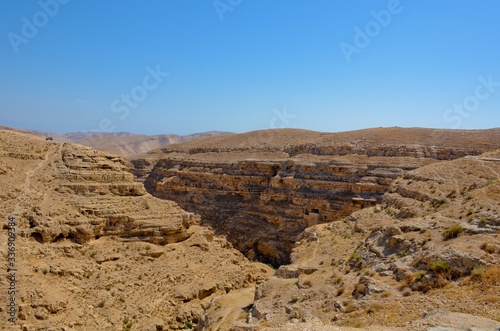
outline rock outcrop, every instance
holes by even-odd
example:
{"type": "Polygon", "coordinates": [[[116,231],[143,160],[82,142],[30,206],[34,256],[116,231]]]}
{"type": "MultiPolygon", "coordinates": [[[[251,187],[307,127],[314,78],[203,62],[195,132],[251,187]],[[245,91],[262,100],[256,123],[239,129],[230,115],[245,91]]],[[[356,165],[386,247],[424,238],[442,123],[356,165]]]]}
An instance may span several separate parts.
{"type": "Polygon", "coordinates": [[[252,160],[252,155],[245,155],[218,153],[217,157],[223,159],[227,156],[230,161],[211,161],[199,159],[192,155],[171,156],[158,162],[145,182],[146,189],[156,197],[176,201],[185,209],[200,214],[205,222],[214,228],[217,233],[223,234],[242,252],[251,259],[256,259],[277,265],[289,262],[289,252],[298,235],[306,228],[313,225],[337,220],[365,207],[372,206],[379,202],[383,193],[387,191],[392,180],[403,174],[405,170],[417,168],[430,161],[411,158],[406,158],[386,160],[378,157],[369,158],[365,156],[335,157],[304,156],[296,157],[278,157],[267,160],[252,160]]]}
{"type": "MultiPolygon", "coordinates": [[[[433,330],[432,326],[492,330],[500,327],[500,250],[500,150],[478,156],[442,162],[437,162],[409,172],[393,182],[379,205],[355,212],[339,221],[309,227],[299,236],[291,255],[291,264],[280,266],[276,274],[257,287],[255,298],[245,320],[234,321],[223,330],[240,329],[253,330],[299,330],[307,328],[318,330],[340,330],[344,327],[366,328],[370,330],[382,329],[407,330],[433,330]]],[[[210,307],[201,319],[210,326],[222,326],[222,322],[216,322],[217,311],[210,307]]]]}
{"type": "MultiPolygon", "coordinates": [[[[10,230],[15,232],[16,266],[16,323],[10,324],[5,306],[0,311],[0,329],[33,330],[63,329],[68,330],[128,330],[132,329],[177,330],[199,322],[204,309],[213,298],[244,288],[253,288],[275,272],[269,267],[260,263],[252,263],[223,238],[215,236],[213,231],[199,225],[199,216],[181,209],[176,203],[156,198],[147,193],[142,184],[135,182],[126,160],[79,145],[50,141],[28,134],[0,130],[0,218],[5,221],[0,231],[0,255],[6,266],[9,248],[7,244],[10,230]],[[16,226],[11,230],[6,222],[9,217],[15,217],[16,226]]],[[[0,301],[9,302],[8,290],[12,282],[3,275],[0,279],[0,301]]]]}
{"type": "Polygon", "coordinates": [[[186,239],[186,230],[192,225],[198,223],[200,217],[183,210],[171,202],[161,201],[148,194],[141,183],[135,182],[125,160],[99,152],[89,148],[69,143],[50,143],[50,149],[46,152],[45,159],[40,165],[38,171],[30,179],[35,185],[46,180],[48,185],[44,188],[52,193],[33,192],[25,195],[30,200],[23,203],[25,207],[21,217],[29,223],[29,230],[23,231],[22,235],[30,236],[42,242],[51,242],[67,238],[83,243],[107,235],[139,239],[159,244],[171,243],[186,239]]]}
{"type": "Polygon", "coordinates": [[[278,265],[289,262],[290,250],[297,237],[305,228],[316,224],[334,221],[346,216],[359,209],[375,205],[388,190],[393,180],[409,171],[440,160],[447,160],[468,155],[476,155],[500,146],[500,130],[457,131],[441,130],[388,128],[332,134],[300,130],[269,130],[229,136],[222,136],[175,145],[171,145],[131,160],[135,168],[134,172],[139,181],[145,181],[145,188],[154,196],[178,202],[184,209],[202,215],[202,221],[215,229],[216,233],[225,235],[230,242],[248,257],[278,265]]]}

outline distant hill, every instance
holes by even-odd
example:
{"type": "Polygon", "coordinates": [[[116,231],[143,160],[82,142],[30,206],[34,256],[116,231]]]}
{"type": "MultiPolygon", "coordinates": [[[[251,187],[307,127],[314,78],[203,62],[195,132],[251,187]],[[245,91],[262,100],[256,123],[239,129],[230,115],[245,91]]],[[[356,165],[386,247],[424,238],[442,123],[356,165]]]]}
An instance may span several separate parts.
{"type": "Polygon", "coordinates": [[[389,127],[385,128],[375,128],[352,131],[330,133],[296,129],[278,129],[255,131],[239,134],[202,139],[185,143],[165,146],[147,153],[151,155],[158,155],[175,152],[180,153],[195,154],[217,152],[285,152],[293,155],[306,153],[321,155],[333,155],[360,154],[371,156],[403,156],[403,154],[410,154],[420,157],[428,157],[432,154],[436,159],[451,159],[468,154],[475,155],[500,148],[500,128],[477,130],[458,130],[415,128],[389,127]],[[453,155],[451,150],[459,155],[453,155]]]}
{"type": "Polygon", "coordinates": [[[62,134],[50,132],[46,132],[37,130],[26,130],[9,127],[0,125],[0,130],[5,130],[18,132],[23,133],[29,133],[39,135],[46,137],[52,137],[56,141],[66,141],[75,142],[77,141],[95,137],[101,137],[105,136],[108,137],[113,136],[124,137],[137,136],[139,135],[127,132],[73,132],[62,134]]]}
{"type": "Polygon", "coordinates": [[[93,148],[97,150],[125,157],[146,153],[154,149],[167,145],[187,142],[203,138],[234,134],[230,132],[213,131],[200,133],[196,133],[184,136],[175,134],[149,135],[136,134],[128,132],[72,132],[63,134],[33,130],[24,130],[0,125],[0,130],[5,130],[37,135],[45,137],[51,137],[56,141],[66,141],[73,142],[93,148]]]}
{"type": "Polygon", "coordinates": [[[47,132],[40,131],[36,130],[26,130],[26,131],[41,135],[47,137],[53,137],[54,140],[59,141],[66,141],[75,142],[86,139],[97,137],[128,137],[137,136],[139,135],[127,132],[73,132],[62,134],[47,132]]]}
{"type": "Polygon", "coordinates": [[[76,143],[109,153],[125,157],[146,153],[154,149],[167,145],[192,141],[203,138],[234,134],[229,132],[211,131],[209,132],[197,133],[184,136],[172,134],[167,134],[150,136],[146,135],[116,136],[93,137],[81,140],[75,141],[76,143]]]}

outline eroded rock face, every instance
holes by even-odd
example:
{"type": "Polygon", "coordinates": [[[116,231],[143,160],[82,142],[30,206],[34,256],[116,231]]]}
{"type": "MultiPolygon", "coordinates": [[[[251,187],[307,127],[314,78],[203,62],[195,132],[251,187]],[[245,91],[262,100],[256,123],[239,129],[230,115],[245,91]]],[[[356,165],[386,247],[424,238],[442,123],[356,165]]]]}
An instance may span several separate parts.
{"type": "MultiPolygon", "coordinates": [[[[384,195],[381,204],[357,211],[340,221],[308,227],[299,237],[291,255],[291,265],[281,265],[276,274],[257,287],[255,299],[246,324],[248,328],[286,330],[305,328],[334,330],[343,326],[365,327],[372,330],[395,327],[399,330],[427,330],[431,327],[450,327],[455,326],[490,329],[499,328],[500,296],[500,253],[497,248],[500,244],[500,150],[478,156],[431,164],[410,172],[393,182],[390,191],[384,195]],[[475,315],[449,314],[445,310],[475,315]],[[483,317],[494,319],[489,321],[480,322],[483,317]]],[[[217,311],[207,310],[202,320],[213,321],[217,311]]],[[[236,321],[231,324],[235,330],[242,322],[236,321]]]]}
{"type": "Polygon", "coordinates": [[[145,188],[154,196],[175,201],[187,210],[202,215],[202,221],[215,229],[218,234],[224,234],[233,245],[250,258],[272,263],[277,265],[289,262],[290,250],[298,235],[308,226],[337,220],[365,207],[369,207],[381,201],[382,195],[388,191],[393,180],[407,172],[437,161],[453,159],[467,155],[476,155],[500,146],[500,130],[457,131],[420,129],[383,128],[332,134],[300,130],[267,130],[229,136],[222,136],[181,144],[167,146],[142,157],[131,160],[135,168],[134,172],[139,181],[145,181],[145,188]]]}
{"type": "MultiPolygon", "coordinates": [[[[18,307],[16,324],[7,323],[9,316],[7,309],[0,309],[0,329],[33,330],[104,330],[129,329],[146,330],[183,330],[188,324],[198,324],[205,309],[214,298],[242,288],[253,288],[275,272],[269,267],[260,263],[251,263],[225,239],[215,236],[212,230],[198,225],[199,217],[180,208],[176,203],[155,198],[146,192],[142,184],[134,182],[126,161],[79,145],[48,141],[40,137],[20,133],[0,131],[0,168],[6,170],[0,172],[0,218],[15,217],[16,249],[16,296],[18,307]]],[[[5,223],[0,229],[0,256],[7,262],[9,230],[5,223]]],[[[9,288],[10,280],[0,276],[0,288],[9,288]]],[[[0,291],[0,301],[9,303],[8,291],[0,291]]]]}
{"type": "Polygon", "coordinates": [[[50,142],[17,133],[1,132],[2,146],[2,161],[11,172],[2,175],[4,186],[3,192],[10,190],[3,197],[2,211],[5,217],[15,215],[20,223],[29,224],[28,228],[20,231],[21,235],[34,238],[41,242],[52,242],[67,238],[82,243],[104,236],[111,235],[131,239],[138,239],[158,244],[177,242],[188,238],[187,230],[190,226],[199,222],[199,217],[178,207],[175,203],[158,199],[147,193],[142,184],[134,181],[134,176],[130,173],[128,163],[124,159],[96,151],[90,148],[70,143],[50,142]],[[16,146],[16,140],[24,145],[16,146]]]}
{"type": "Polygon", "coordinates": [[[372,206],[380,201],[382,194],[388,190],[390,183],[407,169],[412,169],[430,161],[411,158],[402,158],[398,160],[360,156],[342,157],[322,157],[310,155],[306,158],[302,157],[278,157],[274,160],[259,161],[250,159],[247,155],[235,160],[239,154],[232,154],[233,161],[222,162],[200,160],[193,156],[172,156],[159,161],[145,182],[145,186],[152,195],[162,198],[176,201],[185,209],[201,215],[204,221],[215,229],[218,233],[225,234],[232,243],[249,257],[277,264],[289,263],[289,253],[296,238],[305,228],[316,224],[334,221],[364,207],[372,206]]]}

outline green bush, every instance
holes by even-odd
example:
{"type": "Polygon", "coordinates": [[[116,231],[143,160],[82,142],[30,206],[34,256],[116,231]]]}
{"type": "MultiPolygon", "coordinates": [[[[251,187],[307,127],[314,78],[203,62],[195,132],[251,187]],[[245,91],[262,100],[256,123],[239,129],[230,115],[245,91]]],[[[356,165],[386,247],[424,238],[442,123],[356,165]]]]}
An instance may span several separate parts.
{"type": "Polygon", "coordinates": [[[192,329],[193,327],[193,323],[189,321],[187,323],[186,321],[185,328],[188,329],[192,329]]]}
{"type": "Polygon", "coordinates": [[[352,252],[350,255],[350,259],[353,260],[360,261],[362,258],[361,254],[360,254],[357,252],[352,252]]]}
{"type": "Polygon", "coordinates": [[[426,271],[424,270],[419,270],[414,273],[414,277],[416,280],[420,280],[426,275],[426,271]]]}
{"type": "Polygon", "coordinates": [[[437,259],[439,260],[434,261],[432,265],[432,270],[437,273],[441,273],[449,271],[450,267],[450,264],[446,261],[442,259],[437,259]]]}

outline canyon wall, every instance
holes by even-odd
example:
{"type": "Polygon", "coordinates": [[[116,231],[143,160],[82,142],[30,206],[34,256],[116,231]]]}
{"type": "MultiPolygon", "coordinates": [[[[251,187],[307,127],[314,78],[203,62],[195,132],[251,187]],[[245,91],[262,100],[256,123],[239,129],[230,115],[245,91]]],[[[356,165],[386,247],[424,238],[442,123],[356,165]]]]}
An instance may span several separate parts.
{"type": "Polygon", "coordinates": [[[423,159],[409,158],[390,159],[361,156],[339,157],[326,157],[310,156],[306,159],[298,157],[264,161],[245,159],[235,160],[232,153],[233,161],[208,161],[185,156],[171,157],[159,160],[145,182],[146,189],[154,196],[175,201],[187,210],[201,215],[204,222],[214,228],[217,233],[225,234],[228,240],[248,257],[277,265],[289,262],[289,253],[298,235],[306,228],[316,224],[334,221],[346,216],[359,209],[374,205],[379,202],[383,193],[387,191],[392,181],[406,170],[413,169],[431,161],[423,159]]]}
{"type": "Polygon", "coordinates": [[[500,130],[447,130],[383,128],[332,134],[301,130],[265,130],[236,135],[209,138],[187,143],[167,146],[131,160],[137,180],[143,181],[148,192],[157,197],[175,201],[183,208],[202,216],[202,222],[211,226],[219,234],[224,234],[233,245],[250,258],[278,265],[289,262],[289,254],[298,235],[306,228],[313,225],[338,220],[359,209],[377,204],[388,189],[393,180],[406,172],[434,162],[478,154],[500,147],[500,130]]]}

